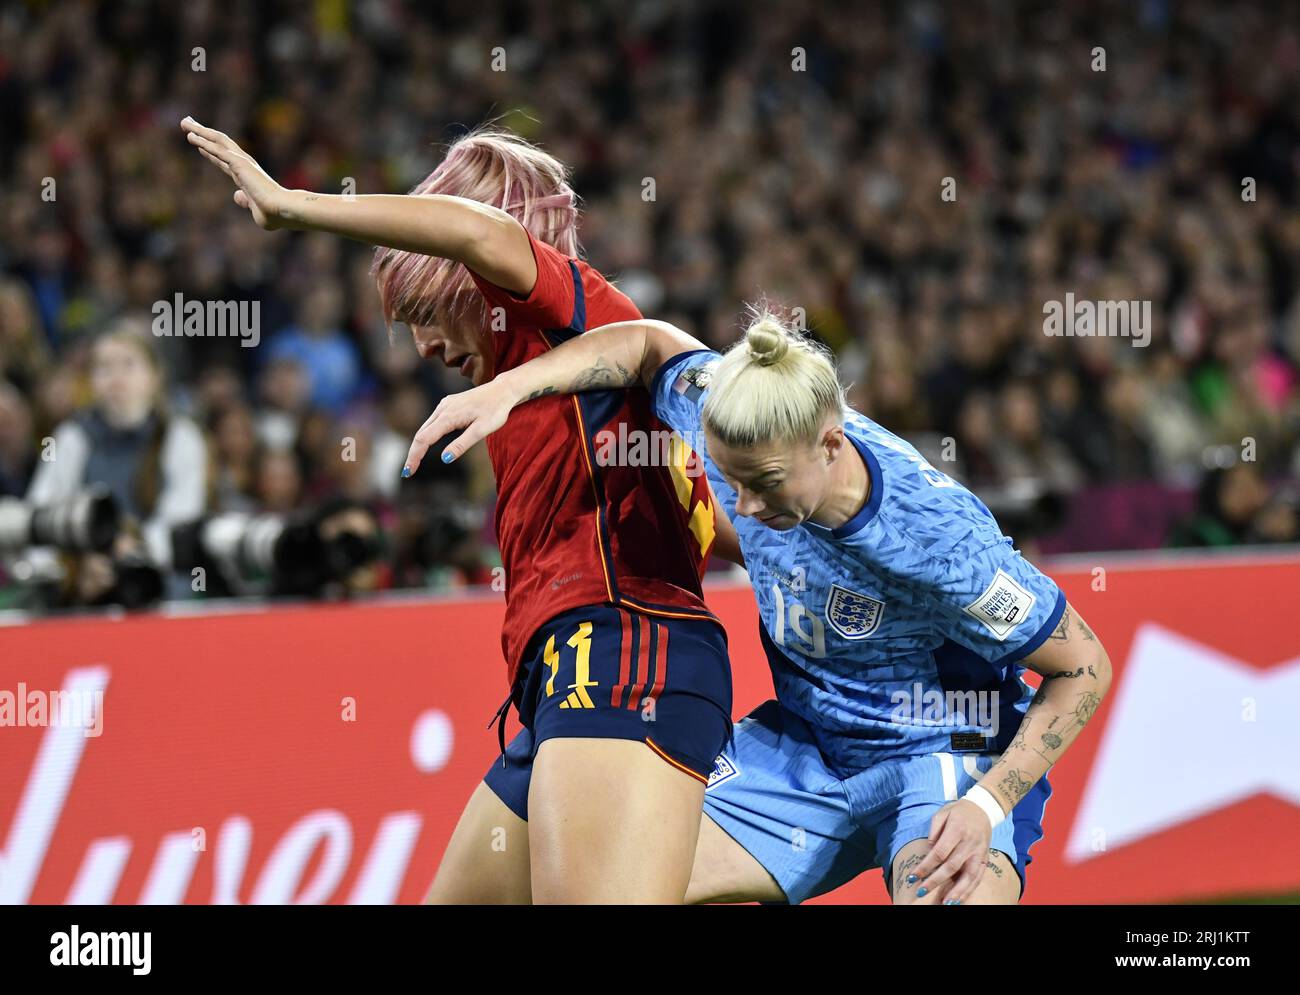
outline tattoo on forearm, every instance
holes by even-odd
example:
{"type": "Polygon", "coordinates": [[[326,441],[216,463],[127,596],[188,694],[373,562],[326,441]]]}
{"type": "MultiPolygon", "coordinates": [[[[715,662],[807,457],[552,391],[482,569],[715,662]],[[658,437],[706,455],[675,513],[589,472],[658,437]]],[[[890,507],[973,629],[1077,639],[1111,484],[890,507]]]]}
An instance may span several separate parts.
{"type": "Polygon", "coordinates": [[[1003,797],[1009,801],[1012,807],[1022,799],[1032,786],[1032,781],[1027,778],[1027,772],[1019,770],[1010,770],[1003,777],[997,786],[1003,797]]]}
{"type": "Polygon", "coordinates": [[[1086,691],[1080,695],[1073,713],[1080,727],[1085,725],[1095,713],[1100,703],[1101,699],[1099,695],[1091,691],[1086,691]]]}
{"type": "Polygon", "coordinates": [[[524,403],[541,397],[557,394],[557,389],[553,386],[548,386],[534,391],[523,398],[524,403]]]}
{"type": "Polygon", "coordinates": [[[993,858],[999,851],[990,849],[989,853],[990,857],[986,862],[986,867],[994,873],[997,877],[1001,878],[1004,872],[1001,866],[993,858]]]}
{"type": "Polygon", "coordinates": [[[1059,750],[1062,744],[1062,737],[1052,732],[1045,732],[1041,737],[1042,742],[1051,750],[1059,750]]]}
{"type": "MultiPolygon", "coordinates": [[[[297,221],[302,220],[300,213],[295,210],[292,206],[285,206],[280,209],[280,215],[284,220],[297,221]]],[[[311,194],[301,198],[305,202],[311,202],[319,199],[319,195],[311,194]]]]}
{"type": "Polygon", "coordinates": [[[1040,750],[1028,744],[1026,738],[1026,730],[1023,723],[1016,735],[1009,744],[1005,752],[1009,752],[1018,748],[1028,748],[1050,764],[1054,762],[1053,758],[1045,754],[1040,750]]]}

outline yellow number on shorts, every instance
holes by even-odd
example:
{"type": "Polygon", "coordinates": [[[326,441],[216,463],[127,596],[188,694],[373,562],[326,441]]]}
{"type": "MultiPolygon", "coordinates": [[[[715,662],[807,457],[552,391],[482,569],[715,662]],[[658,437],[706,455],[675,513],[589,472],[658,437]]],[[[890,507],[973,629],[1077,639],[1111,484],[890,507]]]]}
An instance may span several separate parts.
{"type": "Polygon", "coordinates": [[[594,708],[595,704],[586,689],[597,686],[597,682],[590,680],[590,659],[592,622],[582,622],[566,644],[576,650],[575,669],[575,682],[569,686],[571,692],[564,702],[560,704],[559,708],[594,708]]]}
{"type": "Polygon", "coordinates": [[[548,639],[544,654],[544,661],[551,671],[545,687],[545,692],[548,697],[554,693],[554,684],[559,664],[559,656],[555,649],[555,638],[552,634],[548,639]]]}

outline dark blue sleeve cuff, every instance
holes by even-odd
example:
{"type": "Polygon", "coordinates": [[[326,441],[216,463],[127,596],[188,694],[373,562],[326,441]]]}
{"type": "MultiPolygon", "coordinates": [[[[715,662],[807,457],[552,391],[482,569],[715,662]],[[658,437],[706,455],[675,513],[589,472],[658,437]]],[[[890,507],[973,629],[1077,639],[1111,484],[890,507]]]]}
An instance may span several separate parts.
{"type": "Polygon", "coordinates": [[[1066,599],[1063,592],[1058,587],[1058,595],[1053,609],[1044,625],[1028,640],[1018,648],[999,660],[999,665],[1008,665],[1018,662],[1034,652],[1046,641],[1059,623],[1066,606],[1066,599]]]}

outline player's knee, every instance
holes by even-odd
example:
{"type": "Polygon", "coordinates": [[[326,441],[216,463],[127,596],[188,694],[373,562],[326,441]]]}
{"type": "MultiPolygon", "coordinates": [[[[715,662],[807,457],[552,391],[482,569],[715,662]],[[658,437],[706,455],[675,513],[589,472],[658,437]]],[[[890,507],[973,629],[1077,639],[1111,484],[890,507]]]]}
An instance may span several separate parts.
{"type": "MultiPolygon", "coordinates": [[[[929,886],[925,880],[909,880],[916,866],[920,864],[932,847],[927,840],[918,840],[903,849],[895,858],[891,897],[895,905],[928,904],[939,904],[944,901],[950,883],[929,886]]],[[[1013,860],[1004,852],[991,848],[984,858],[981,877],[973,893],[961,904],[1018,904],[1020,891],[1020,882],[1013,860]]]]}

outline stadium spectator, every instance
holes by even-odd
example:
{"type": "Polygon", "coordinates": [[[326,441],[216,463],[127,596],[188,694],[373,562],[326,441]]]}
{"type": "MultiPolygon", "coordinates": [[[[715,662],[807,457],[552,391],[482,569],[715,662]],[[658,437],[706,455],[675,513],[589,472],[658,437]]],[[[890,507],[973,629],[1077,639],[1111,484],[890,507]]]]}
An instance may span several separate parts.
{"type": "Polygon", "coordinates": [[[21,392],[13,385],[0,380],[0,497],[22,497],[32,476],[37,458],[33,442],[32,419],[30,408],[21,392]]]}
{"type": "MultiPolygon", "coordinates": [[[[425,415],[457,384],[382,326],[365,247],[288,232],[260,233],[230,203],[228,182],[192,155],[176,125],[187,113],[233,134],[288,186],[360,193],[410,190],[438,157],[432,145],[493,116],[571,163],[587,200],[580,234],[591,261],[614,276],[645,313],[676,322],[716,346],[735,340],[743,302],[762,292],[803,312],[806,326],[839,353],[856,405],[912,439],[954,440],[950,469],[992,494],[1017,481],[1071,495],[1111,487],[1122,501],[1150,501],[1149,480],[1183,496],[1200,484],[1208,447],[1254,445],[1257,473],[1266,489],[1300,473],[1300,26],[1285,6],[1194,1],[1104,7],[959,1],[771,7],[758,19],[738,0],[673,5],[592,0],[576,18],[557,18],[549,5],[425,5],[396,0],[347,6],[232,3],[219,20],[206,5],[68,3],[6,6],[0,17],[0,374],[27,399],[33,447],[89,402],[90,338],[124,317],[148,322],[154,304],[179,292],[195,300],[258,302],[264,337],[257,349],[216,337],[156,340],[173,375],[167,409],[209,425],[236,396],[247,399],[259,446],[251,486],[227,454],[213,468],[223,501],[245,494],[263,508],[319,500],[363,483],[339,466],[343,418],[374,425],[367,491],[392,498],[391,465],[422,398],[425,415]],[[1075,299],[1150,302],[1150,344],[1123,337],[1050,337],[1044,334],[1044,303],[1075,299]],[[507,71],[493,71],[490,38],[506,46],[507,71]],[[1096,72],[1089,53],[1104,43],[1109,66],[1096,72]],[[191,46],[205,47],[207,71],[193,70],[191,46]]],[[[487,521],[492,491],[479,459],[439,480],[487,521]]],[[[1086,516],[1070,548],[1105,548],[1112,534],[1105,516],[1086,516]]],[[[1257,535],[1287,536],[1285,507],[1257,535]]],[[[396,570],[394,583],[427,583],[432,572],[396,570]]],[[[478,547],[457,562],[491,562],[478,547]]],[[[1173,537],[1199,543],[1195,527],[1173,537]]]]}
{"type": "Polygon", "coordinates": [[[361,385],[362,373],[360,355],[355,344],[340,328],[342,296],[338,289],[326,282],[311,288],[305,294],[296,324],[284,328],[274,336],[269,344],[269,360],[291,359],[301,364],[307,373],[311,403],[333,414],[340,414],[355,397],[361,385]]]}
{"type": "Polygon", "coordinates": [[[1238,462],[1229,467],[1212,469],[1204,478],[1199,491],[1197,511],[1173,530],[1171,544],[1177,546],[1227,546],[1264,542],[1295,542],[1298,536],[1294,500],[1272,493],[1254,463],[1238,462]]]}
{"type": "Polygon", "coordinates": [[[58,427],[54,433],[50,458],[40,462],[26,498],[39,506],[70,497],[92,485],[105,485],[123,512],[139,525],[140,536],[156,563],[170,564],[170,527],[199,517],[206,507],[207,457],[203,436],[190,419],[169,412],[163,402],[164,377],[151,341],[139,327],[129,322],[116,325],[97,339],[93,348],[91,374],[94,404],[58,427]]]}

